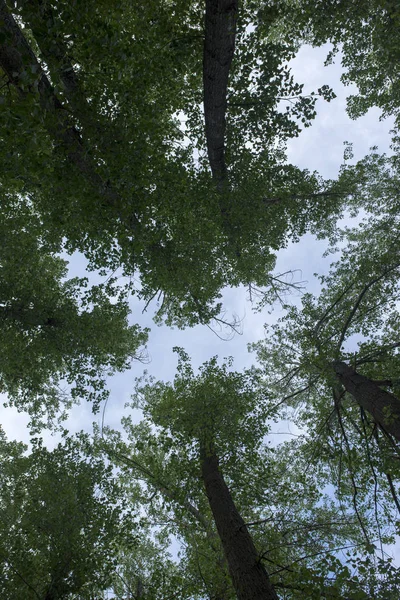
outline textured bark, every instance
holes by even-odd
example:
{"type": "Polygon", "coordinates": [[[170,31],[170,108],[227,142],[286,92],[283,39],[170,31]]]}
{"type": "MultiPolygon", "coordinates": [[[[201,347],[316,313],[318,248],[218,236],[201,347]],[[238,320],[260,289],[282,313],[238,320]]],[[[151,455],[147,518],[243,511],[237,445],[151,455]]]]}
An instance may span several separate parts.
{"type": "Polygon", "coordinates": [[[399,441],[400,441],[400,400],[391,393],[381,389],[376,382],[358,373],[351,367],[342,361],[337,361],[332,364],[336,376],[348,393],[350,393],[361,407],[372,416],[376,423],[378,424],[399,441]]]}
{"type": "Polygon", "coordinates": [[[213,176],[220,191],[223,191],[227,181],[227,170],[225,160],[225,140],[227,97],[227,89],[230,67],[234,52],[236,24],[238,5],[238,0],[206,0],[205,29],[205,37],[203,61],[203,76],[205,129],[209,162],[213,176]]]}
{"type": "Polygon", "coordinates": [[[239,600],[278,600],[278,597],[271,583],[267,572],[261,563],[252,539],[241,516],[236,507],[219,467],[218,458],[214,453],[210,453],[203,449],[201,455],[201,462],[202,476],[210,506],[226,557],[232,582],[239,600]]]}
{"type": "Polygon", "coordinates": [[[71,161],[85,178],[101,196],[109,206],[118,206],[120,200],[119,195],[108,183],[104,182],[97,172],[93,163],[88,157],[87,150],[80,135],[71,122],[68,114],[54,92],[51,84],[25,38],[21,30],[6,6],[4,0],[0,0],[0,32],[6,40],[0,44],[0,65],[8,77],[10,83],[14,85],[22,97],[32,94],[37,94],[45,116],[44,124],[48,132],[57,145],[61,147],[71,161]]]}

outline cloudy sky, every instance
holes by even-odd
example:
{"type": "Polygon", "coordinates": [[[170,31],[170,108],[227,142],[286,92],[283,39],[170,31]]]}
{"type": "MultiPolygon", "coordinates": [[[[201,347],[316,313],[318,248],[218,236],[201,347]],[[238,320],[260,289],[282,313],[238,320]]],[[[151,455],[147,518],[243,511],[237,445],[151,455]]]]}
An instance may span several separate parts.
{"type": "MultiPolygon", "coordinates": [[[[151,318],[151,305],[147,313],[142,314],[143,306],[133,299],[131,320],[152,329],[148,346],[150,364],[133,363],[131,371],[110,378],[111,395],[104,413],[104,423],[117,428],[126,403],[130,399],[134,378],[141,375],[144,368],[158,379],[172,380],[178,358],[172,351],[173,346],[183,346],[192,357],[193,365],[197,366],[215,354],[223,357],[232,355],[235,359],[235,367],[238,371],[251,364],[253,358],[247,351],[247,344],[264,337],[264,323],[279,318],[283,310],[277,305],[270,316],[267,312],[254,314],[246,290],[227,289],[224,294],[223,299],[228,318],[234,314],[241,319],[242,334],[227,340],[219,337],[226,338],[228,334],[215,328],[215,332],[203,326],[181,331],[154,325],[151,318]]],[[[308,93],[328,83],[335,91],[337,98],[329,103],[319,99],[317,107],[317,116],[312,127],[304,130],[300,136],[289,143],[288,160],[300,167],[316,170],[326,178],[335,177],[343,160],[344,141],[353,142],[354,161],[361,159],[373,145],[377,145],[382,152],[389,151],[391,120],[379,121],[380,111],[376,109],[370,110],[366,116],[355,121],[350,120],[345,111],[346,97],[353,90],[340,84],[341,67],[339,59],[327,68],[323,65],[329,46],[318,49],[304,46],[292,63],[295,76],[299,82],[305,82],[304,93],[308,93]]],[[[306,291],[316,291],[317,285],[314,273],[327,272],[329,263],[321,257],[327,245],[324,241],[317,241],[310,235],[306,235],[296,244],[292,244],[278,254],[277,272],[296,270],[299,279],[306,282],[306,291]]],[[[28,442],[27,418],[13,409],[1,408],[1,422],[9,438],[28,442]]],[[[93,416],[89,406],[83,405],[74,409],[67,424],[72,432],[84,428],[90,430],[94,419],[98,421],[102,416],[93,416]]],[[[85,261],[79,256],[74,256],[70,261],[70,276],[84,275],[85,261]]],[[[56,442],[56,438],[46,437],[50,446],[56,442]]],[[[299,295],[291,297],[290,302],[300,302],[299,295]]]]}

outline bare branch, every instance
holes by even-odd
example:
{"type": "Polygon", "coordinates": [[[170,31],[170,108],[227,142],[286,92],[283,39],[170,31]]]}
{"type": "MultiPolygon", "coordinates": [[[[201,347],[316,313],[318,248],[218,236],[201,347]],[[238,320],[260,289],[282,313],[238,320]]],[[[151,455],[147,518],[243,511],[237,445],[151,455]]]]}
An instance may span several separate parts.
{"type": "Polygon", "coordinates": [[[391,493],[394,501],[398,510],[398,511],[400,515],[400,505],[399,500],[396,493],[391,475],[388,473],[386,473],[386,477],[388,481],[391,493]]]}
{"type": "Polygon", "coordinates": [[[358,296],[358,297],[343,326],[337,348],[340,351],[348,328],[364,297],[370,288],[375,284],[384,278],[389,273],[399,268],[400,264],[397,264],[390,268],[385,269],[383,273],[366,284],[358,296]]]}

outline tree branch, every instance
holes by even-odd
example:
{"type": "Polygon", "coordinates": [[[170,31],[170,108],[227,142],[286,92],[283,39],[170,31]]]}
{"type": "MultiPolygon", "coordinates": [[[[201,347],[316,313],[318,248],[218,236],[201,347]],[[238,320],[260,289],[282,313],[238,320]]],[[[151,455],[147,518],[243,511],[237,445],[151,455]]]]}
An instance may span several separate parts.
{"type": "Polygon", "coordinates": [[[392,271],[396,270],[400,265],[396,264],[394,266],[384,270],[381,274],[366,284],[358,296],[356,301],[345,322],[342,329],[339,341],[336,348],[340,351],[342,345],[348,328],[352,320],[360,305],[363,298],[370,288],[376,283],[383,279],[386,275],[392,271]]]}
{"type": "Polygon", "coordinates": [[[120,460],[126,464],[138,470],[144,474],[149,482],[153,485],[165,496],[181,505],[188,510],[188,511],[202,526],[207,534],[210,535],[210,525],[206,518],[201,514],[199,510],[186,499],[177,498],[176,493],[168,487],[165,483],[160,481],[154,474],[135,459],[126,455],[112,451],[112,453],[120,460]]]}
{"type": "MultiPolygon", "coordinates": [[[[89,157],[89,153],[80,134],[71,122],[68,112],[57,97],[49,80],[15,20],[9,11],[4,0],[0,0],[0,33],[5,40],[0,46],[0,65],[8,77],[9,81],[16,89],[21,97],[25,98],[33,94],[37,96],[45,117],[43,121],[45,127],[57,146],[61,147],[70,161],[91,185],[105,202],[109,206],[118,208],[121,204],[121,199],[117,191],[97,173],[95,163],[89,157]]],[[[135,214],[130,221],[133,227],[138,226],[139,222],[135,214]]]]}
{"type": "Polygon", "coordinates": [[[27,3],[21,0],[17,0],[21,8],[22,17],[29,24],[42,55],[51,72],[53,78],[61,81],[65,96],[74,114],[79,120],[85,130],[91,135],[96,134],[96,143],[106,124],[99,122],[99,116],[94,114],[85,94],[82,85],[70,59],[70,50],[62,37],[56,30],[56,19],[49,3],[43,0],[31,0],[27,3]]]}

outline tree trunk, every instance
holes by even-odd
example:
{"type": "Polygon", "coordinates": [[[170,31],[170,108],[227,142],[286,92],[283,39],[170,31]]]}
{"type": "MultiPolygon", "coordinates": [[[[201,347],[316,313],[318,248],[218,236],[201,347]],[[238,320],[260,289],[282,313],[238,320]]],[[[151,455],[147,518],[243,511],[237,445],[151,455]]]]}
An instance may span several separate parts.
{"type": "Polygon", "coordinates": [[[278,597],[270,581],[268,574],[261,563],[252,539],[235,505],[230,492],[219,469],[218,457],[213,451],[208,452],[203,448],[201,454],[201,464],[202,476],[209,502],[227,561],[232,582],[239,600],[278,600],[278,597]]]}
{"type": "Polygon", "coordinates": [[[357,372],[345,363],[340,361],[337,361],[332,364],[336,376],[347,392],[351,394],[360,406],[367,412],[371,414],[376,423],[380,425],[384,430],[400,441],[400,400],[392,394],[380,388],[378,384],[357,372]]]}
{"type": "Polygon", "coordinates": [[[205,129],[209,162],[213,176],[217,184],[219,191],[223,191],[227,182],[227,171],[225,161],[224,150],[226,121],[225,117],[227,105],[227,89],[230,67],[234,51],[237,13],[238,9],[238,0],[206,0],[205,32],[203,67],[204,105],[205,129]]]}

